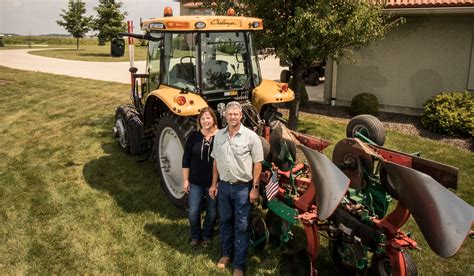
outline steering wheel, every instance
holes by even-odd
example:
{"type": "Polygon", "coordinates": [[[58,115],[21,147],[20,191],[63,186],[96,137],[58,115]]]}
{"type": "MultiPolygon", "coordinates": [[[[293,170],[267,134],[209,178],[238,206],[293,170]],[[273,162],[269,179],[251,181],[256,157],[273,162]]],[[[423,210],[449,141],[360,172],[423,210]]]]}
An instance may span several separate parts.
{"type": "Polygon", "coordinates": [[[196,59],[196,57],[192,56],[184,56],[180,59],[180,63],[182,64],[184,63],[183,60],[187,58],[189,58],[189,63],[192,63],[192,59],[196,59]]]}

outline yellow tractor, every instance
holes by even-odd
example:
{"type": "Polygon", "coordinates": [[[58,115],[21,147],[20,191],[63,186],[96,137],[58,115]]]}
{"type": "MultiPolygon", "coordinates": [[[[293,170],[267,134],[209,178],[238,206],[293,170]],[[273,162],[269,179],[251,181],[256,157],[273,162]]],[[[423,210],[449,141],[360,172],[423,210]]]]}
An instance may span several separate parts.
{"type": "MultiPolygon", "coordinates": [[[[202,108],[209,106],[216,110],[220,127],[225,127],[224,108],[229,101],[237,101],[242,104],[244,113],[243,124],[261,133],[265,127],[283,119],[273,104],[288,102],[294,100],[294,93],[289,89],[287,84],[262,79],[257,52],[254,45],[254,32],[264,29],[262,20],[257,18],[233,16],[231,11],[225,16],[172,16],[172,11],[167,7],[163,18],[156,18],[144,21],[140,24],[144,34],[122,33],[121,35],[149,41],[145,73],[137,73],[136,67],[131,67],[131,97],[132,103],[119,106],[116,111],[114,133],[122,149],[132,154],[147,154],[155,161],[164,190],[174,204],[183,208],[186,202],[182,187],[182,157],[185,140],[196,124],[196,118],[202,108]]],[[[122,56],[124,51],[124,39],[115,39],[111,47],[111,55],[122,56]]]]}

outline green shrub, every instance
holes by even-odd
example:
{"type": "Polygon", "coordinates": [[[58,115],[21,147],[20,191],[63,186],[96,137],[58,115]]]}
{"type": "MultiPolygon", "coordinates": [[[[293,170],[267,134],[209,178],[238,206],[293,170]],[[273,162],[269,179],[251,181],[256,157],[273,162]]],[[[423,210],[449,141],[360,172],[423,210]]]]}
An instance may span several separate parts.
{"type": "Polygon", "coordinates": [[[379,109],[379,104],[376,96],[370,93],[360,93],[353,97],[350,108],[352,114],[355,116],[363,114],[369,114],[375,116],[377,116],[379,109]]]}
{"type": "Polygon", "coordinates": [[[472,94],[466,91],[467,92],[452,92],[446,93],[444,92],[429,99],[424,105],[424,110],[421,119],[422,126],[431,131],[438,133],[445,133],[451,135],[459,134],[464,135],[474,135],[474,100],[472,94]]]}

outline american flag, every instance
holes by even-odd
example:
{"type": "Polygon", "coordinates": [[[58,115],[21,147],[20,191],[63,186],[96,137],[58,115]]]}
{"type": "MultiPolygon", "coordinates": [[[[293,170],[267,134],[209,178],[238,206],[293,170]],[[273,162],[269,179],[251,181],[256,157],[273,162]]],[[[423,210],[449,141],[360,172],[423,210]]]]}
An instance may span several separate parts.
{"type": "Polygon", "coordinates": [[[278,176],[276,171],[274,170],[272,170],[272,175],[269,181],[266,186],[266,196],[268,201],[270,201],[274,196],[278,194],[279,189],[278,176]]]}

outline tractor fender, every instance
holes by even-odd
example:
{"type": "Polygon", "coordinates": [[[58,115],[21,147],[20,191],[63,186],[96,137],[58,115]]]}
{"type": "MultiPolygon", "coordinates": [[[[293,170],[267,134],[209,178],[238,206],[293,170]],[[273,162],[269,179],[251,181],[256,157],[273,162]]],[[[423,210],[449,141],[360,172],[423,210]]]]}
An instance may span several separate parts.
{"type": "Polygon", "coordinates": [[[164,112],[170,111],[179,116],[194,116],[198,115],[201,109],[208,106],[207,102],[199,95],[192,93],[182,93],[181,90],[162,85],[159,89],[153,91],[147,96],[144,113],[144,124],[145,128],[151,127],[157,117],[164,112]],[[178,104],[177,99],[180,95],[186,99],[185,103],[181,105],[178,104]]]}
{"type": "Polygon", "coordinates": [[[252,95],[252,105],[260,112],[262,107],[266,104],[273,103],[280,103],[292,101],[295,97],[294,93],[290,88],[285,93],[282,89],[282,86],[287,84],[283,83],[279,83],[274,81],[268,80],[262,80],[259,86],[254,89],[252,95]]]}

